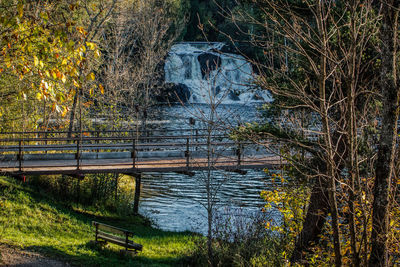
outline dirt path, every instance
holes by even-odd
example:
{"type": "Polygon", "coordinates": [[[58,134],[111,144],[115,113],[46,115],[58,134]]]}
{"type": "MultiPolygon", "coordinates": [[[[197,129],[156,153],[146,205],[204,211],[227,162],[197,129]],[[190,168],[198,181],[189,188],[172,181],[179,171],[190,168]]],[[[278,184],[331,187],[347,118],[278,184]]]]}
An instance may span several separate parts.
{"type": "Polygon", "coordinates": [[[43,256],[38,253],[29,251],[22,250],[8,246],[4,245],[0,245],[0,255],[1,253],[0,262],[0,266],[4,266],[33,267],[66,267],[70,266],[69,264],[56,260],[48,258],[43,256]]]}

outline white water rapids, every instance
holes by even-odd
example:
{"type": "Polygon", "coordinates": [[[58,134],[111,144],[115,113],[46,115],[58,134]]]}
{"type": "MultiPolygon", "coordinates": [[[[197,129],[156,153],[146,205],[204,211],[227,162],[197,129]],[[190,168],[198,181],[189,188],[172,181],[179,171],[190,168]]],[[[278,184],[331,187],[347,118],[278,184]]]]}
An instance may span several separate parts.
{"type": "Polygon", "coordinates": [[[173,45],[169,53],[164,67],[165,73],[165,82],[186,86],[190,92],[189,103],[213,103],[220,102],[224,104],[243,104],[268,101],[269,99],[268,95],[260,90],[256,89],[253,83],[253,73],[251,64],[241,55],[229,53],[223,53],[219,51],[226,45],[223,43],[200,43],[191,42],[187,43],[180,43],[173,45]]]}

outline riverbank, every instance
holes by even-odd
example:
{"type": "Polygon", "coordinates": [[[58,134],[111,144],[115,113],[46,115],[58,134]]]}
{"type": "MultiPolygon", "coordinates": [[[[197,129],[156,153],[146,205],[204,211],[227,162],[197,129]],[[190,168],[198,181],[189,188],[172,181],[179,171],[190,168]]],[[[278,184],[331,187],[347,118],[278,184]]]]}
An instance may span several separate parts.
{"type": "MultiPolygon", "coordinates": [[[[12,178],[0,177],[0,245],[37,253],[74,266],[183,266],[191,264],[191,256],[195,248],[195,242],[196,236],[189,232],[170,232],[153,228],[148,220],[140,216],[121,216],[116,214],[96,212],[91,210],[76,206],[70,203],[64,203],[39,193],[12,178]],[[91,242],[94,238],[93,228],[90,223],[94,220],[102,222],[133,231],[136,235],[134,241],[143,245],[143,251],[134,257],[120,255],[120,246],[108,245],[102,249],[95,246],[91,242]]],[[[0,258],[0,264],[6,262],[0,258]]]]}

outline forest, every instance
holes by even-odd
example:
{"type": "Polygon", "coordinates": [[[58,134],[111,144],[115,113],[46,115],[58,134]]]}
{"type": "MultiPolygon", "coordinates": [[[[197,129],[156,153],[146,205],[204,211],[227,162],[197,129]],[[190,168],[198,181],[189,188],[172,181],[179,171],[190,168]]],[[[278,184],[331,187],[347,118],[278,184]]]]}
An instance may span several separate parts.
{"type": "MultiPolygon", "coordinates": [[[[399,27],[400,2],[395,0],[275,0],[60,0],[56,1],[0,0],[0,133],[40,131],[46,132],[63,131],[69,136],[91,130],[146,129],[149,113],[166,102],[172,88],[165,81],[164,65],[173,45],[186,42],[226,43],[227,52],[239,55],[252,65],[252,88],[267,92],[272,100],[256,107],[261,120],[245,123],[229,129],[230,139],[261,144],[265,149],[285,159],[280,171],[263,170],[272,183],[259,192],[264,203],[262,219],[254,219],[249,228],[226,229],[213,217],[212,206],[208,206],[209,232],[203,239],[197,235],[179,236],[186,247],[177,249],[180,259],[168,265],[201,266],[392,266],[400,265],[400,177],[398,125],[400,106],[399,68],[400,64],[399,27]],[[270,143],[279,144],[279,151],[272,151],[270,143]],[[98,118],[106,119],[107,125],[99,125],[98,118]]],[[[78,211],[100,209],[107,214],[127,215],[132,197],[126,187],[114,190],[114,176],[94,175],[76,183],[61,177],[33,177],[29,188],[40,188],[47,194],[66,203],[78,201],[72,205],[78,211]]],[[[0,207],[7,207],[7,202],[24,196],[7,192],[10,181],[0,179],[0,207]]],[[[13,233],[0,229],[0,244],[14,245],[20,241],[11,242],[13,233]]],[[[135,258],[127,264],[122,261],[98,263],[135,266],[135,258]]],[[[7,212],[3,211],[0,222],[6,223],[7,212]]],[[[139,262],[145,266],[148,262],[139,256],[139,262]]],[[[86,265],[76,257],[76,265],[86,265]]]]}

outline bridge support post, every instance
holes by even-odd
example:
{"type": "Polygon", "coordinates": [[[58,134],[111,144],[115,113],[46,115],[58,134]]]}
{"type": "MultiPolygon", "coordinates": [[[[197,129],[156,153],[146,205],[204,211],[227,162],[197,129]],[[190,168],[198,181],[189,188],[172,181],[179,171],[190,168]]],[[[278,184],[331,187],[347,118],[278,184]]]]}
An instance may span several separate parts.
{"type": "Polygon", "coordinates": [[[134,204],[134,213],[137,214],[138,214],[139,204],[140,198],[141,186],[141,182],[142,174],[140,173],[138,173],[133,175],[135,178],[135,187],[134,204]]]}
{"type": "Polygon", "coordinates": [[[237,165],[240,166],[241,164],[241,157],[242,151],[240,142],[239,142],[236,153],[237,153],[237,165]]]}

